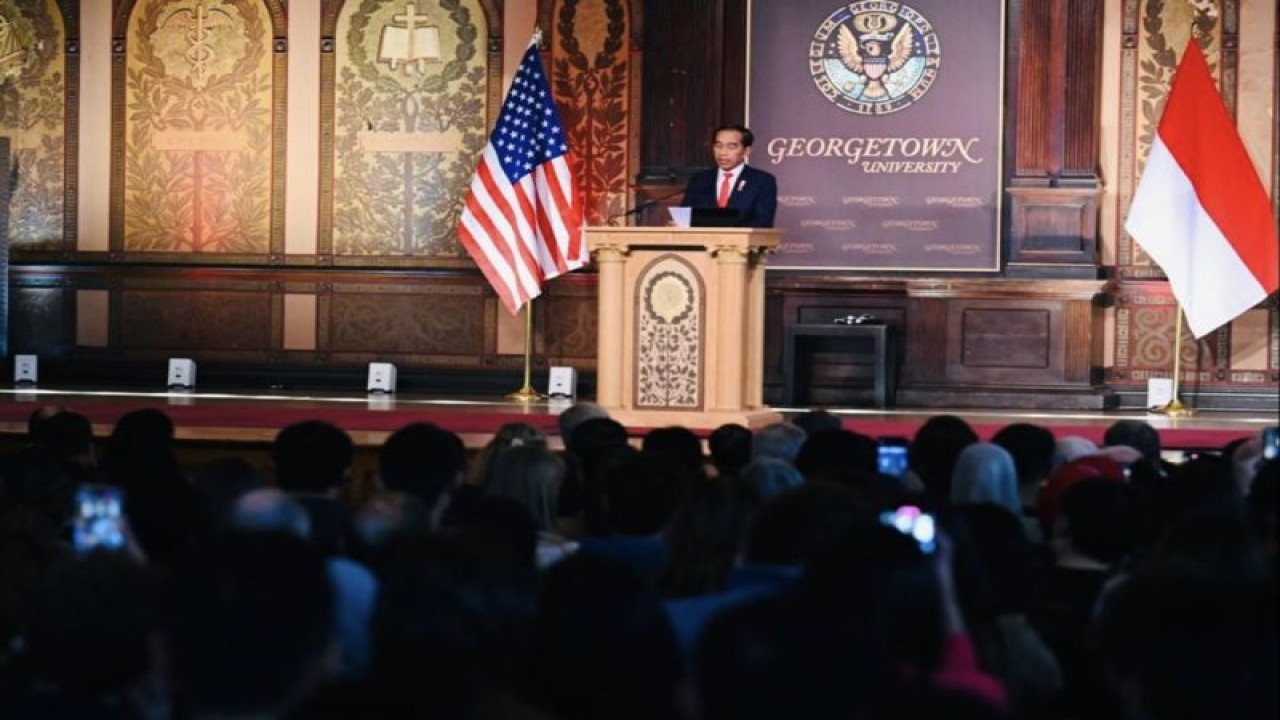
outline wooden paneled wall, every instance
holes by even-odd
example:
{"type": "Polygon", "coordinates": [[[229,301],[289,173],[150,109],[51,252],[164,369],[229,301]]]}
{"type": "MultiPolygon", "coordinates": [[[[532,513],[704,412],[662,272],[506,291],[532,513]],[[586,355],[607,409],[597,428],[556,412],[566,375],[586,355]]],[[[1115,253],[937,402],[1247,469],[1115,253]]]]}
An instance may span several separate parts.
{"type": "MultiPolygon", "coordinates": [[[[964,280],[827,273],[771,273],[767,301],[766,400],[776,399],[780,380],[782,327],[791,322],[822,322],[853,312],[868,312],[900,326],[898,402],[928,406],[967,404],[1039,407],[1104,407],[1121,395],[1138,405],[1146,375],[1117,366],[1133,357],[1103,354],[1105,341],[1127,352],[1135,338],[1149,338],[1146,352],[1172,333],[1166,315],[1148,312],[1165,284],[1141,274],[1118,285],[1099,253],[1102,30],[1105,0],[1007,0],[1005,270],[1000,277],[964,280]]],[[[152,382],[168,356],[195,357],[203,378],[260,385],[315,386],[361,376],[369,360],[395,362],[405,387],[477,393],[510,387],[523,359],[500,342],[499,304],[467,261],[271,255],[228,263],[172,256],[157,264],[117,253],[76,253],[71,243],[13,253],[10,351],[41,354],[41,377],[51,382],[152,382]],[[301,330],[287,320],[300,301],[312,323],[301,330]]],[[[547,34],[543,54],[576,147],[602,137],[600,152],[583,161],[593,221],[611,222],[641,201],[678,192],[688,174],[711,163],[707,136],[720,123],[744,118],[747,0],[540,0],[538,15],[547,34]],[[585,103],[579,89],[612,82],[610,103],[585,103]]],[[[585,392],[592,392],[596,350],[595,275],[587,270],[553,282],[534,314],[535,371],[560,364],[578,367],[585,392]]],[[[1192,346],[1198,357],[1210,349],[1216,365],[1195,375],[1219,407],[1277,403],[1279,325],[1273,301],[1260,328],[1267,366],[1243,379],[1232,371],[1230,339],[1192,346]]],[[[859,403],[860,371],[837,355],[818,353],[812,398],[825,403],[859,403]]],[[[68,57],[76,50],[75,3],[58,3],[65,9],[68,57]]],[[[498,58],[501,44],[525,39],[489,37],[485,51],[498,58]]],[[[80,150],[69,142],[67,168],[80,150]]]]}

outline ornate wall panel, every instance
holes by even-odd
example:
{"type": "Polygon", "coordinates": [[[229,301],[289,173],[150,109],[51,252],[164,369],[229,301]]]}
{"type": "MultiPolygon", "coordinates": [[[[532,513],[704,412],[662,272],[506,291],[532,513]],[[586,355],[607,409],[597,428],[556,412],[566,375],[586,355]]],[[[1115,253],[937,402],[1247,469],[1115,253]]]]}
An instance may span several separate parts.
{"type": "Polygon", "coordinates": [[[12,161],[18,168],[12,195],[12,211],[8,223],[11,247],[17,252],[65,249],[74,229],[74,216],[68,223],[67,210],[74,207],[74,158],[67,149],[68,132],[74,133],[74,124],[67,128],[74,109],[68,98],[68,87],[74,87],[77,67],[68,30],[75,22],[74,9],[66,21],[58,0],[0,0],[0,136],[10,138],[12,161]]]}
{"type": "Polygon", "coordinates": [[[632,59],[629,50],[629,27],[630,3],[626,0],[555,0],[554,7],[554,40],[551,46],[550,79],[576,159],[575,171],[580,184],[588,224],[599,225],[624,212],[630,204],[628,186],[632,171],[629,165],[633,82],[632,59]]]}
{"type": "Polygon", "coordinates": [[[204,262],[266,255],[282,247],[284,58],[287,48],[282,38],[282,10],[276,0],[138,0],[121,9],[114,49],[117,61],[114,79],[114,140],[117,161],[113,166],[111,250],[161,259],[202,257],[204,262]]]}
{"type": "Polygon", "coordinates": [[[323,47],[322,72],[333,85],[323,88],[324,141],[319,252],[368,262],[372,258],[413,257],[439,259],[466,258],[454,235],[457,218],[477,160],[486,143],[495,98],[490,93],[499,63],[491,46],[493,22],[479,0],[443,0],[413,3],[372,0],[349,0],[326,12],[333,18],[332,41],[323,47]]]}
{"type": "Polygon", "coordinates": [[[185,350],[193,348],[209,349],[206,359],[220,354],[225,358],[265,352],[272,347],[272,299],[269,293],[208,288],[194,290],[189,283],[177,282],[166,288],[161,282],[143,289],[129,289],[118,292],[112,303],[112,346],[127,350],[185,350]]]}
{"type": "MultiPolygon", "coordinates": [[[[1184,45],[1193,34],[1201,44],[1228,108],[1234,113],[1237,102],[1237,54],[1241,4],[1232,0],[1202,0],[1198,2],[1174,2],[1170,0],[1125,0],[1122,11],[1120,160],[1117,187],[1119,219],[1126,215],[1165,104],[1166,95],[1184,45]]],[[[1122,280],[1117,286],[1114,340],[1115,358],[1107,374],[1108,382],[1137,394],[1149,378],[1170,377],[1173,369],[1174,329],[1178,309],[1160,270],[1122,228],[1118,230],[1116,275],[1122,280]]],[[[1180,382],[1189,393],[1249,392],[1264,389],[1273,392],[1280,377],[1276,300],[1273,296],[1260,308],[1247,314],[1248,322],[1235,321],[1197,342],[1183,326],[1180,382]],[[1233,348],[1262,345],[1262,352],[1249,352],[1249,357],[1233,358],[1233,348]],[[1243,331],[1249,337],[1235,337],[1243,331]]],[[[1194,404],[1212,403],[1214,398],[1208,396],[1194,404]]],[[[1261,12],[1258,3],[1252,11],[1261,12]]]]}
{"type": "Polygon", "coordinates": [[[20,287],[11,281],[9,299],[9,327],[13,352],[38,354],[44,357],[57,357],[65,354],[75,341],[75,294],[59,287],[43,287],[39,285],[20,287]]]}
{"type": "Polygon", "coordinates": [[[420,289],[397,286],[360,285],[339,287],[327,297],[329,322],[325,348],[334,353],[372,353],[378,356],[393,356],[436,364],[455,364],[460,360],[493,352],[487,340],[491,336],[492,319],[487,311],[485,298],[479,287],[463,287],[433,283],[420,289]]]}
{"type": "Polygon", "coordinates": [[[544,341],[541,351],[551,365],[570,365],[581,370],[595,369],[598,331],[597,315],[596,278],[594,274],[575,273],[557,279],[539,300],[540,310],[535,311],[540,319],[544,341]]]}

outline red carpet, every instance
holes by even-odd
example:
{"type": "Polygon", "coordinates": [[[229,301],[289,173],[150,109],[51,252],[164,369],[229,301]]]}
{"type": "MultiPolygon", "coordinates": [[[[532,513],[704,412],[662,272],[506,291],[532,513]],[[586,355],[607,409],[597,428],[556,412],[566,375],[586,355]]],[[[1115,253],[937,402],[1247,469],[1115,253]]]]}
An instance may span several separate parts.
{"type": "Polygon", "coordinates": [[[38,405],[58,403],[84,415],[95,425],[113,425],[124,413],[143,408],[155,408],[167,413],[177,428],[234,428],[276,430],[304,420],[326,420],[350,432],[390,432],[413,422],[430,422],[457,433],[491,433],[506,423],[525,422],[551,434],[556,431],[556,416],[548,412],[545,403],[526,407],[520,403],[461,405],[373,400],[367,401],[319,401],[257,398],[229,399],[202,396],[167,398],[163,396],[147,397],[110,397],[75,395],[71,396],[42,396],[35,402],[0,401],[0,423],[24,423],[38,405]]]}
{"type": "MultiPolygon", "coordinates": [[[[74,392],[42,389],[28,392],[7,392],[0,396],[0,429],[11,434],[24,432],[28,416],[40,405],[60,404],[87,416],[102,432],[126,412],[142,408],[160,408],[172,418],[181,436],[224,440],[218,431],[226,429],[225,439],[267,441],[281,428],[302,420],[322,419],[353,433],[373,433],[374,437],[356,437],[359,444],[379,443],[382,435],[412,422],[429,422],[463,435],[488,436],[506,423],[525,422],[551,434],[556,434],[556,416],[562,407],[550,407],[546,401],[523,403],[499,399],[465,400],[396,396],[335,395],[331,396],[171,393],[74,392]]],[[[1073,413],[955,410],[904,410],[882,411],[831,409],[842,417],[845,427],[870,436],[900,436],[910,438],[927,418],[947,411],[965,419],[984,440],[1012,422],[1027,422],[1045,426],[1059,436],[1078,435],[1100,444],[1107,426],[1124,417],[1149,421],[1160,433],[1165,449],[1216,449],[1234,440],[1256,435],[1264,426],[1278,422],[1275,417],[1220,413],[1201,413],[1188,418],[1173,418],[1139,412],[1073,413]]],[[[649,428],[631,427],[633,434],[642,435],[649,428]]],[[[467,438],[474,447],[479,438],[467,438]]]]}

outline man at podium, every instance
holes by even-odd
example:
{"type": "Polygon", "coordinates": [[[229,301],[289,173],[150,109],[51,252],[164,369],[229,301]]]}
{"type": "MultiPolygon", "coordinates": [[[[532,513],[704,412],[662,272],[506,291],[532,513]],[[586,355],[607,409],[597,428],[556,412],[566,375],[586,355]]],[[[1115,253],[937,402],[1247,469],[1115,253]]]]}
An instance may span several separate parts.
{"type": "Polygon", "coordinates": [[[702,209],[719,209],[702,215],[720,218],[704,224],[729,225],[743,227],[769,228],[773,226],[777,202],[777,185],[773,174],[746,165],[754,139],[752,132],[743,125],[727,124],[718,128],[714,134],[713,151],[716,168],[698,172],[691,177],[687,185],[682,205],[693,208],[695,225],[702,209]]]}

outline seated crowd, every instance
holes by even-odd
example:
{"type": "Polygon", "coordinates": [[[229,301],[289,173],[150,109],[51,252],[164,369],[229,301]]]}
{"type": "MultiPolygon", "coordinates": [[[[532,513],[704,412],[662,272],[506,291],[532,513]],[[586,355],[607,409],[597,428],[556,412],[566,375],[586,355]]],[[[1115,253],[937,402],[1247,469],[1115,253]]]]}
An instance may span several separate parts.
{"type": "Polygon", "coordinates": [[[1123,419],[1109,428],[1102,447],[1031,424],[1010,424],[985,442],[958,416],[934,416],[909,440],[905,471],[879,463],[881,443],[821,410],[757,430],[726,424],[702,440],[684,427],[653,430],[636,447],[624,427],[591,403],[578,403],[559,416],[560,452],[532,425],[508,424],[470,458],[457,434],[419,422],[393,433],[378,451],[376,477],[356,477],[354,443],[344,431],[323,421],[300,422],[278,432],[267,469],[231,456],[184,468],[175,453],[173,423],[158,409],[125,414],[99,446],[84,416],[52,407],[33,414],[26,448],[0,459],[0,718],[216,718],[489,718],[730,720],[788,718],[1277,718],[1277,461],[1256,437],[1174,464],[1163,459],[1159,435],[1146,423],[1123,419]],[[78,489],[105,486],[123,491],[124,546],[86,549],[73,542],[78,489]]]}

